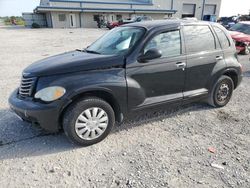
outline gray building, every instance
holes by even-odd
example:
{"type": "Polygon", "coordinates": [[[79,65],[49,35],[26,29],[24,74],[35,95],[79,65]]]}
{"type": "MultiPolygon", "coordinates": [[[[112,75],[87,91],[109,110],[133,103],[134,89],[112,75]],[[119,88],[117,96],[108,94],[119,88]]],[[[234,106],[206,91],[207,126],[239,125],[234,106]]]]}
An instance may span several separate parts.
{"type": "Polygon", "coordinates": [[[205,15],[210,14],[208,15],[214,14],[218,16],[219,14],[221,4],[221,0],[41,0],[40,5],[33,10],[39,15],[43,15],[48,27],[59,28],[92,28],[97,27],[97,20],[100,19],[107,21],[116,21],[142,15],[150,16],[154,19],[163,19],[169,17],[175,17],[179,18],[188,17],[194,17],[201,19],[205,15]]]}

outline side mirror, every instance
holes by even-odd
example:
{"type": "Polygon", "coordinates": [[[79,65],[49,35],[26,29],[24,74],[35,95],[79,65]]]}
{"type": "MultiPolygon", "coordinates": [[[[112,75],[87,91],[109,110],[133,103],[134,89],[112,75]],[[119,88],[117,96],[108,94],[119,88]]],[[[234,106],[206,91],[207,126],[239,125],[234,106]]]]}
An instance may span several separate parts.
{"type": "Polygon", "coordinates": [[[138,61],[144,63],[149,60],[151,60],[159,58],[162,56],[162,52],[159,50],[155,48],[151,48],[153,49],[150,49],[144,54],[138,57],[138,61]]]}

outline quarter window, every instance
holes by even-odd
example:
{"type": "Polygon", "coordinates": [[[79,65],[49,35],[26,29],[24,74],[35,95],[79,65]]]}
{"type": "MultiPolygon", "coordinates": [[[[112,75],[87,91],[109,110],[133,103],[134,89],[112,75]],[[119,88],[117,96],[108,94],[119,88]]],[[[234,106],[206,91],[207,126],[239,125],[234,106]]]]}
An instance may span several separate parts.
{"type": "Polygon", "coordinates": [[[198,52],[214,50],[216,47],[215,43],[215,39],[209,27],[210,26],[184,26],[185,39],[186,45],[186,51],[189,53],[198,53],[198,52]]]}
{"type": "Polygon", "coordinates": [[[230,42],[228,38],[222,29],[219,28],[215,26],[213,27],[219,39],[221,46],[224,50],[224,48],[229,48],[230,46],[230,42]]]}
{"type": "Polygon", "coordinates": [[[149,41],[144,50],[144,53],[150,49],[155,48],[156,48],[162,51],[162,57],[168,57],[177,56],[181,54],[181,39],[179,30],[177,30],[175,31],[165,32],[155,36],[154,38],[149,41]]]}

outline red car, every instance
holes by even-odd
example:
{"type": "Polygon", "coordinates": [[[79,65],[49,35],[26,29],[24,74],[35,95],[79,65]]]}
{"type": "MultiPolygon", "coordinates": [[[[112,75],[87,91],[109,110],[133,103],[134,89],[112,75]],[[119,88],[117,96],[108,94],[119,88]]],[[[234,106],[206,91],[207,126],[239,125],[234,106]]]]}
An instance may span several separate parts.
{"type": "Polygon", "coordinates": [[[107,28],[112,29],[121,25],[132,23],[138,22],[149,21],[154,20],[149,16],[138,16],[136,17],[135,17],[131,19],[131,18],[127,20],[122,20],[115,22],[109,22],[107,26],[107,28]]]}
{"type": "Polygon", "coordinates": [[[113,22],[108,22],[107,27],[108,29],[112,29],[121,25],[122,25],[122,22],[120,21],[115,21],[113,22]]]}
{"type": "Polygon", "coordinates": [[[232,37],[235,42],[237,51],[240,53],[247,55],[250,54],[250,21],[243,21],[245,22],[240,22],[232,26],[229,30],[231,31],[230,33],[232,37]]]}

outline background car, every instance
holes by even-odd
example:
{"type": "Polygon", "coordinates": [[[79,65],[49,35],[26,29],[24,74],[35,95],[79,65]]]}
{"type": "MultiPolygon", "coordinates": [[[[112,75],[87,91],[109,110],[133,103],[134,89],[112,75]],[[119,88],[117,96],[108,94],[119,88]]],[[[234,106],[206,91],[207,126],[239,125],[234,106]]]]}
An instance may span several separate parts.
{"type": "Polygon", "coordinates": [[[138,22],[149,21],[154,20],[149,16],[138,16],[136,17],[135,17],[131,19],[122,20],[114,22],[109,22],[107,26],[107,28],[112,29],[121,25],[132,23],[138,22]]]}
{"type": "Polygon", "coordinates": [[[239,54],[240,53],[247,55],[250,53],[250,21],[246,21],[244,22],[240,22],[236,24],[229,29],[231,32],[230,31],[231,36],[235,42],[236,48],[239,54]]]}
{"type": "Polygon", "coordinates": [[[250,15],[240,15],[236,16],[224,17],[219,18],[217,22],[224,26],[227,30],[228,29],[234,25],[239,22],[246,21],[250,21],[250,15]]]}
{"type": "Polygon", "coordinates": [[[227,29],[228,29],[232,26],[237,23],[236,21],[237,17],[236,16],[233,16],[229,17],[222,17],[218,19],[218,23],[219,23],[227,29]]]}
{"type": "Polygon", "coordinates": [[[121,21],[124,23],[122,24],[126,24],[138,22],[149,21],[154,20],[149,16],[139,16],[135,17],[129,20],[125,20],[121,21]]]}
{"type": "Polygon", "coordinates": [[[108,29],[112,29],[121,25],[122,25],[122,20],[118,21],[110,22],[107,23],[107,27],[108,29]]]}
{"type": "Polygon", "coordinates": [[[197,21],[199,20],[195,17],[186,17],[182,19],[185,20],[189,20],[193,21],[197,21]]]}

